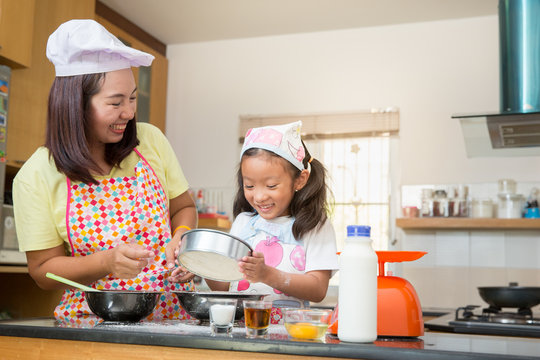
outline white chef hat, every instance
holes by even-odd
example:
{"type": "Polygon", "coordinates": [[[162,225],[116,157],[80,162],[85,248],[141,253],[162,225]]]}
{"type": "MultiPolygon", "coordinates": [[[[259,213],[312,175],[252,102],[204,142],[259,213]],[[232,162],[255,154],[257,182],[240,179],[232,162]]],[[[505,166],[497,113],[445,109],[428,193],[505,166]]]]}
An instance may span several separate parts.
{"type": "Polygon", "coordinates": [[[154,56],[127,46],[108,31],[100,24],[93,20],[87,19],[69,20],[61,25],[49,36],[46,52],[47,58],[54,64],[57,77],[97,73],[108,72],[132,67],[148,66],[152,63],[154,56]]]}

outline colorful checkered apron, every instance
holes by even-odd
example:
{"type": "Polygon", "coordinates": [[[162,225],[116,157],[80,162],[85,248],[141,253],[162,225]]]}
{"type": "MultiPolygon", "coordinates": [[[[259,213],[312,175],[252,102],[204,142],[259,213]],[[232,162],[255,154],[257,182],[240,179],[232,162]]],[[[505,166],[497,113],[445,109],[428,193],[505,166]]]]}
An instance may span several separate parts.
{"type": "MultiPolygon", "coordinates": [[[[67,179],[68,194],[66,220],[72,256],[85,256],[125,243],[142,245],[156,254],[136,278],[128,279],[115,278],[110,274],[90,285],[96,289],[119,290],[163,291],[155,310],[147,319],[188,319],[189,315],[182,309],[172,290],[195,290],[192,283],[179,284],[168,282],[170,272],[166,265],[165,247],[171,238],[168,204],[162,185],[150,165],[138,151],[134,150],[141,158],[135,168],[135,176],[104,179],[97,184],[72,183],[67,179]]],[[[58,321],[72,324],[87,325],[96,324],[99,320],[90,310],[82,292],[77,290],[66,290],[54,313],[58,321]]]]}

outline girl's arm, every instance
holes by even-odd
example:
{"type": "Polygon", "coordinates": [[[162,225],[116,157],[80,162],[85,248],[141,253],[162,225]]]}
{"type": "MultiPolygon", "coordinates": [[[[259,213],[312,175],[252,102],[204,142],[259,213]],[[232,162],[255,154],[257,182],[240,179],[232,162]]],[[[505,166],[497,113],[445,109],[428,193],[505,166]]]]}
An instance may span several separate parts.
{"type": "Polygon", "coordinates": [[[229,282],[224,282],[206,279],[205,280],[205,281],[211,290],[216,291],[228,291],[229,289],[229,282]]]}
{"type": "Polygon", "coordinates": [[[313,271],[303,274],[292,274],[279,270],[264,263],[264,254],[255,251],[252,256],[243,257],[239,264],[241,271],[244,275],[245,279],[251,282],[262,282],[286,294],[297,298],[314,302],[319,302],[323,300],[326,295],[331,274],[331,270],[319,270],[313,271]]]}

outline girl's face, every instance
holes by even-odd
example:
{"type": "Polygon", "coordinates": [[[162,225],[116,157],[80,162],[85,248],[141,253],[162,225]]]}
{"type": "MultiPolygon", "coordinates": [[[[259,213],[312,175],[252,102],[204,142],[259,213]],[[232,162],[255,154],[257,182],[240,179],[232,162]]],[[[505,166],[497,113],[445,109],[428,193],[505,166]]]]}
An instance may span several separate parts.
{"type": "Polygon", "coordinates": [[[136,86],[133,74],[131,69],[124,69],[106,73],[100,91],[93,96],[90,101],[90,112],[88,141],[91,148],[99,147],[103,147],[108,143],[117,143],[122,139],[127,123],[134,118],[136,107],[136,86]]]}
{"type": "Polygon", "coordinates": [[[287,168],[288,164],[286,160],[266,154],[260,154],[255,156],[244,157],[241,164],[241,170],[244,188],[244,195],[246,199],[257,212],[262,217],[267,220],[282,216],[290,215],[289,206],[296,190],[298,190],[304,186],[307,179],[303,171],[300,177],[294,180],[287,168]]]}

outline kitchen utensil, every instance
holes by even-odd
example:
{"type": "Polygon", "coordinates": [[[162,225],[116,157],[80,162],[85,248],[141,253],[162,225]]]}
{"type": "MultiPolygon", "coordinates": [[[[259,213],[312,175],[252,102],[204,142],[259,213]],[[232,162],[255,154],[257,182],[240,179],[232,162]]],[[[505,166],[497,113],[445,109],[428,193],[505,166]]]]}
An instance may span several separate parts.
{"type": "Polygon", "coordinates": [[[96,292],[101,291],[73,281],[60,276],[49,272],[46,272],[46,277],[50,278],[59,282],[69,285],[78,289],[82,291],[91,291],[96,292]]]}
{"type": "Polygon", "coordinates": [[[379,273],[377,279],[378,286],[377,297],[377,336],[396,336],[413,337],[422,336],[424,332],[422,313],[420,302],[414,287],[407,280],[400,277],[385,275],[385,263],[390,262],[414,261],[424,256],[427,252],[415,251],[376,251],[378,259],[379,273]]]}
{"type": "Polygon", "coordinates": [[[238,268],[238,262],[243,256],[251,255],[253,250],[249,244],[241,239],[227,233],[216,230],[208,229],[195,229],[186,232],[182,235],[178,258],[180,264],[194,274],[207,279],[222,281],[230,281],[241,280],[243,277],[238,268]]]}
{"type": "Polygon", "coordinates": [[[106,321],[131,322],[137,322],[151,314],[156,306],[161,292],[149,291],[150,292],[140,291],[123,291],[117,290],[95,291],[85,291],[85,297],[92,312],[101,318],[106,321]]]}
{"type": "Polygon", "coordinates": [[[332,310],[318,309],[284,309],[283,311],[285,328],[291,337],[299,339],[304,339],[313,340],[322,338],[325,336],[332,314],[332,310]]]}
{"type": "Polygon", "coordinates": [[[539,304],[540,304],[540,287],[525,287],[519,286],[515,283],[510,283],[510,285],[506,287],[478,287],[479,294],[483,300],[493,307],[500,308],[508,307],[512,308],[529,309],[539,304]]]}
{"type": "Polygon", "coordinates": [[[178,298],[182,307],[188,314],[202,322],[207,322],[209,319],[210,299],[238,299],[235,314],[235,319],[240,320],[244,318],[243,300],[262,300],[267,294],[261,294],[219,291],[201,292],[179,291],[172,291],[178,298]]]}

